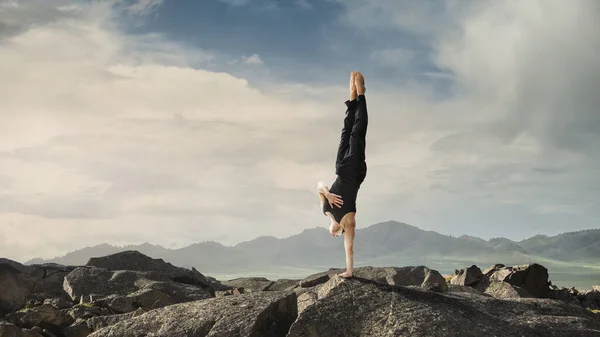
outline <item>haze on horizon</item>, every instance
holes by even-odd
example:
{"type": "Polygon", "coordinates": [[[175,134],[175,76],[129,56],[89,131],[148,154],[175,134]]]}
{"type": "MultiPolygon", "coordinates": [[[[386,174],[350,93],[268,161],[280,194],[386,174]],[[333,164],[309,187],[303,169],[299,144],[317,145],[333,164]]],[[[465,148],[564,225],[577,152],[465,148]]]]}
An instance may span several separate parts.
{"type": "Polygon", "coordinates": [[[334,181],[334,162],[350,71],[359,70],[365,74],[370,117],[367,144],[368,175],[358,196],[358,228],[392,219],[444,234],[523,239],[538,234],[554,234],[599,227],[600,205],[600,94],[600,2],[593,0],[466,1],[352,0],[18,0],[0,0],[0,256],[20,261],[36,257],[48,258],[104,242],[118,246],[148,242],[172,248],[210,240],[230,245],[265,235],[284,237],[329,224],[318,208],[316,181],[334,181]]]}

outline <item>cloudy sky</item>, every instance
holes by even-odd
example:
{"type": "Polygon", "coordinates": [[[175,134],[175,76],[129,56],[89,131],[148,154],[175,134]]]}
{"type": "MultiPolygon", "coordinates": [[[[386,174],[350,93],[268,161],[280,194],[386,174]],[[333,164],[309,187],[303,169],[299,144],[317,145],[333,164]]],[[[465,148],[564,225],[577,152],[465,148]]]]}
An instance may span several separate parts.
{"type": "Polygon", "coordinates": [[[358,227],[365,227],[379,221],[395,220],[451,235],[469,234],[487,238],[502,236],[518,240],[540,233],[549,234],[599,227],[600,201],[600,0],[459,1],[359,0],[0,0],[0,256],[22,261],[34,257],[53,257],[81,247],[105,242],[119,245],[148,242],[173,248],[211,239],[229,245],[264,235],[283,237],[329,223],[319,210],[316,181],[333,182],[335,153],[345,107],[349,71],[361,70],[366,78],[370,120],[367,143],[368,174],[358,198],[358,227]]]}

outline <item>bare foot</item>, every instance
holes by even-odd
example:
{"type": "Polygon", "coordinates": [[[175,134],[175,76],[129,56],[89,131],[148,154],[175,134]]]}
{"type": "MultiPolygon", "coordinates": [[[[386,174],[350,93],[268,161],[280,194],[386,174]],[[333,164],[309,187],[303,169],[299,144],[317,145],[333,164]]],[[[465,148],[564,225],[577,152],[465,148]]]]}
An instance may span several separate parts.
{"type": "Polygon", "coordinates": [[[364,76],[359,72],[354,72],[355,85],[357,90],[358,95],[362,95],[364,94],[366,90],[364,76]]]}
{"type": "Polygon", "coordinates": [[[343,278],[350,278],[352,277],[352,273],[347,271],[345,272],[337,275],[343,278]]]}
{"type": "Polygon", "coordinates": [[[332,222],[330,225],[329,230],[332,236],[338,236],[342,234],[342,228],[339,224],[332,222]]]}
{"type": "Polygon", "coordinates": [[[350,99],[351,101],[355,99],[358,96],[355,81],[356,72],[351,72],[349,87],[350,91],[350,99]]]}

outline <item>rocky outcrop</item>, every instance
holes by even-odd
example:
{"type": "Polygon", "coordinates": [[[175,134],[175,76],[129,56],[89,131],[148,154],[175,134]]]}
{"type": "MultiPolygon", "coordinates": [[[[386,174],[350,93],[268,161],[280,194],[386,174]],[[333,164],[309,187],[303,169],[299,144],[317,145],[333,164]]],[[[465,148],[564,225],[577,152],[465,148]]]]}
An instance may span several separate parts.
{"type": "Polygon", "coordinates": [[[527,292],[528,291],[518,286],[514,286],[506,282],[500,281],[491,281],[485,288],[484,293],[493,297],[498,298],[528,298],[533,296],[527,292]]]}
{"type": "Polygon", "coordinates": [[[91,332],[107,327],[128,319],[134,318],[143,314],[146,312],[144,309],[140,308],[135,311],[123,314],[92,317],[92,318],[86,320],[86,325],[91,332]]]}
{"type": "Polygon", "coordinates": [[[498,298],[525,298],[529,297],[544,298],[553,298],[561,294],[552,292],[548,278],[548,272],[546,268],[538,264],[511,266],[506,266],[502,264],[497,264],[488,268],[483,272],[475,265],[465,269],[457,270],[455,274],[450,281],[451,285],[469,286],[484,294],[498,298]]]}
{"type": "Polygon", "coordinates": [[[26,266],[11,260],[0,258],[0,315],[21,309],[31,297],[37,294],[43,294],[47,297],[66,297],[62,288],[62,279],[75,267],[68,267],[51,264],[26,266]]]}
{"type": "Polygon", "coordinates": [[[482,295],[483,293],[484,292],[480,290],[472,287],[470,286],[465,286],[450,284],[449,287],[449,292],[464,292],[469,293],[482,295]]]}
{"type": "Polygon", "coordinates": [[[44,304],[44,305],[27,310],[18,312],[8,315],[7,319],[11,322],[22,328],[32,328],[37,326],[51,331],[58,332],[64,328],[72,324],[74,320],[70,315],[49,304],[44,304]]]}
{"type": "MultiPolygon", "coordinates": [[[[364,267],[355,268],[353,272],[353,277],[368,279],[380,283],[399,286],[417,286],[426,289],[439,292],[444,292],[448,291],[448,286],[443,276],[435,270],[430,269],[424,266],[413,267],[413,266],[399,268],[395,267],[375,267],[368,266],[364,267]]],[[[307,288],[328,282],[334,276],[344,271],[340,269],[331,269],[327,272],[314,274],[299,282],[300,287],[307,288]]]]}
{"type": "Polygon", "coordinates": [[[244,289],[242,288],[233,288],[233,289],[222,291],[216,291],[215,293],[215,297],[219,297],[235,295],[239,295],[245,293],[244,289]]]}
{"type": "Polygon", "coordinates": [[[287,291],[292,290],[297,287],[299,286],[299,284],[300,280],[290,279],[278,279],[270,286],[265,290],[272,291],[287,291]]]}
{"type": "Polygon", "coordinates": [[[456,285],[467,286],[474,285],[482,279],[483,275],[482,271],[476,266],[474,265],[468,268],[459,270],[457,274],[451,279],[450,283],[456,285]]]}
{"type": "Polygon", "coordinates": [[[223,284],[232,288],[243,288],[244,292],[250,292],[265,291],[274,284],[274,282],[263,277],[250,277],[246,278],[239,278],[223,282],[223,284]]]}
{"type": "Polygon", "coordinates": [[[170,263],[166,262],[162,259],[154,259],[136,251],[126,251],[102,257],[91,258],[86,265],[113,271],[123,270],[155,273],[167,278],[177,283],[197,285],[206,288],[210,286],[210,282],[206,278],[206,277],[195,269],[190,270],[183,268],[174,266],[170,263]]]}
{"type": "Polygon", "coordinates": [[[520,287],[524,289],[533,296],[539,298],[544,298],[548,297],[550,291],[549,289],[548,270],[544,267],[538,264],[532,264],[530,265],[521,265],[517,266],[500,268],[492,273],[489,279],[493,281],[501,281],[506,282],[514,286],[520,287]]]}
{"type": "Polygon", "coordinates": [[[206,276],[206,278],[209,284],[209,286],[208,288],[215,292],[218,291],[225,291],[233,289],[229,286],[223,284],[219,281],[214,278],[215,277],[206,276]]]}
{"type": "Polygon", "coordinates": [[[297,306],[298,314],[302,313],[305,309],[311,306],[317,302],[318,298],[318,296],[317,292],[309,291],[308,291],[298,295],[297,300],[297,306]]]}
{"type": "Polygon", "coordinates": [[[465,293],[438,293],[415,287],[401,287],[384,284],[361,278],[345,279],[335,276],[319,289],[317,302],[303,310],[290,329],[288,337],[337,336],[486,336],[597,336],[600,328],[600,321],[596,315],[582,308],[546,299],[496,299],[491,297],[465,293]]]}
{"type": "Polygon", "coordinates": [[[0,321],[0,337],[44,337],[38,332],[34,330],[28,329],[21,329],[15,325],[4,321],[0,321]]]}
{"type": "Polygon", "coordinates": [[[483,275],[487,277],[489,277],[495,272],[505,267],[505,265],[503,264],[495,264],[483,271],[483,275]]]}
{"type": "Polygon", "coordinates": [[[63,333],[65,337],[87,337],[92,331],[88,326],[86,320],[81,319],[77,319],[72,325],[68,327],[63,330],[63,333]]]}
{"type": "Polygon", "coordinates": [[[311,275],[301,280],[279,279],[275,282],[262,277],[240,278],[222,282],[193,270],[176,267],[162,260],[150,258],[136,252],[126,252],[89,260],[88,266],[70,267],[51,265],[24,266],[13,261],[0,259],[0,308],[13,311],[4,316],[9,322],[0,322],[0,337],[30,337],[148,336],[287,336],[363,336],[395,335],[424,336],[482,336],[486,335],[519,336],[591,336],[598,334],[600,321],[594,311],[600,309],[600,286],[587,291],[554,287],[549,281],[547,269],[537,264],[507,267],[503,265],[494,265],[482,272],[477,266],[459,270],[447,281],[440,273],[424,266],[394,267],[359,267],[354,270],[354,277],[347,279],[337,276],[343,269],[334,269],[311,275]]]}
{"type": "Polygon", "coordinates": [[[228,296],[173,305],[148,312],[137,317],[120,322],[92,333],[89,337],[121,337],[154,336],[193,337],[212,336],[216,337],[243,336],[255,336],[274,337],[285,336],[297,316],[296,294],[292,292],[254,292],[235,296],[228,296]]]}
{"type": "Polygon", "coordinates": [[[207,291],[199,286],[174,282],[170,278],[151,272],[145,272],[122,270],[114,271],[93,267],[81,267],[74,270],[64,278],[64,290],[74,301],[91,295],[95,295],[100,298],[115,295],[130,298],[121,300],[126,302],[130,299],[133,303],[137,301],[141,307],[148,307],[149,297],[156,300],[161,299],[169,303],[178,303],[203,299],[212,297],[207,291]]]}

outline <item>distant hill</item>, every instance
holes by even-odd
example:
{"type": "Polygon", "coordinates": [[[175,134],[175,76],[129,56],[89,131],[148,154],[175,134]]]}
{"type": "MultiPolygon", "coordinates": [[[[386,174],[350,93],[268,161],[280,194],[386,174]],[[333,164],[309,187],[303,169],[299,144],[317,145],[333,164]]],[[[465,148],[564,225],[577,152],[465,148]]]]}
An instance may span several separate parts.
{"type": "MultiPolygon", "coordinates": [[[[410,225],[394,221],[388,221],[357,230],[355,247],[357,264],[385,265],[396,264],[426,264],[433,267],[439,260],[440,265],[448,266],[448,261],[456,261],[456,265],[475,263],[528,263],[542,258],[563,261],[599,259],[600,255],[600,230],[589,230],[569,233],[553,236],[538,235],[523,241],[517,242],[504,238],[496,238],[488,240],[466,235],[457,238],[430,231],[426,231],[410,225]]],[[[312,228],[292,236],[280,239],[269,236],[264,236],[232,246],[226,246],[212,241],[199,243],[178,249],[170,249],[148,243],[118,247],[105,244],[73,251],[63,256],[47,260],[37,259],[28,261],[24,264],[56,263],[66,265],[85,265],[91,257],[103,256],[127,250],[136,250],[146,255],[156,258],[161,258],[176,265],[190,268],[194,267],[204,272],[215,272],[261,270],[278,266],[294,267],[319,268],[343,264],[344,258],[343,239],[339,237],[333,239],[325,228],[312,228]]]]}
{"type": "Polygon", "coordinates": [[[555,236],[537,235],[517,243],[526,250],[538,255],[554,259],[566,261],[582,259],[598,259],[600,256],[600,228],[566,233],[555,236]]]}

